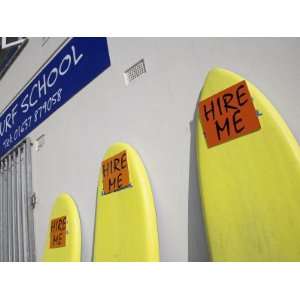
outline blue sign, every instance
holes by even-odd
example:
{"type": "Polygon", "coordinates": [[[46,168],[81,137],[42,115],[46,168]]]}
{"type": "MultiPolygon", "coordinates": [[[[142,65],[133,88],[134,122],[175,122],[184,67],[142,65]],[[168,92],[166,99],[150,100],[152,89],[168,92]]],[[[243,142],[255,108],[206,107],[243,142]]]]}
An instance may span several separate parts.
{"type": "Polygon", "coordinates": [[[95,78],[110,66],[110,60],[106,38],[71,38],[59,51],[39,72],[26,87],[13,101],[4,112],[0,115],[0,157],[2,156],[59,108],[69,100],[73,96],[95,78]]]}

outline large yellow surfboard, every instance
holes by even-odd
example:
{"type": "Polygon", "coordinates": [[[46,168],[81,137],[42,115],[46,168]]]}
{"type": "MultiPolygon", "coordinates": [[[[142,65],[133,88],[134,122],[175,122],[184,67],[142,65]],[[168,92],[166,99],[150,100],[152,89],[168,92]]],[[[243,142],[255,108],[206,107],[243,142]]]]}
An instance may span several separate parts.
{"type": "Polygon", "coordinates": [[[50,262],[79,262],[81,259],[81,226],[78,211],[75,203],[71,196],[65,193],[61,193],[57,198],[52,209],[48,229],[44,252],[43,261],[50,262]]]}
{"type": "MultiPolygon", "coordinates": [[[[202,127],[199,121],[199,111],[197,118],[196,142],[200,193],[211,257],[212,261],[300,261],[300,153],[298,143],[282,118],[264,95],[250,82],[246,81],[255,108],[258,112],[261,129],[246,135],[216,146],[208,148],[202,127]]],[[[209,72],[205,81],[200,97],[201,101],[243,80],[240,76],[224,69],[215,68],[209,72]]]]}
{"type": "Polygon", "coordinates": [[[95,230],[94,243],[94,252],[93,257],[94,261],[159,261],[159,247],[155,208],[153,196],[150,183],[144,166],[138,154],[130,145],[122,143],[116,143],[108,149],[101,164],[98,186],[95,230]]]}

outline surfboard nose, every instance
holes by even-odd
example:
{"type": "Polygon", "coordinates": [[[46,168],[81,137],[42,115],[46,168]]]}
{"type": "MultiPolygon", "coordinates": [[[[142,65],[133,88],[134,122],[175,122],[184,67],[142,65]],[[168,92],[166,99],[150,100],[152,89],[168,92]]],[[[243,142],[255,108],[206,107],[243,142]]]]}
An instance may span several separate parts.
{"type": "Polygon", "coordinates": [[[219,92],[220,90],[228,88],[228,87],[237,83],[243,80],[244,80],[241,76],[226,69],[219,67],[213,67],[208,73],[205,79],[205,80],[200,96],[200,101],[206,98],[219,92]]]}
{"type": "Polygon", "coordinates": [[[206,79],[210,79],[212,77],[214,80],[220,77],[223,79],[225,78],[223,77],[232,76],[234,76],[242,78],[235,73],[224,68],[220,67],[213,67],[212,70],[211,68],[207,74],[207,75],[206,79]]]}

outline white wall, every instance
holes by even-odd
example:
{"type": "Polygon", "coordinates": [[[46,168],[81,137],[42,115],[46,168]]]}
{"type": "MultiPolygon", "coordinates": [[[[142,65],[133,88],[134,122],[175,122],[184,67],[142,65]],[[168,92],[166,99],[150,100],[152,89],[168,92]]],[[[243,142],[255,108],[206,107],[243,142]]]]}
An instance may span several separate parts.
{"type": "MultiPolygon", "coordinates": [[[[116,141],[123,141],[132,144],[142,157],[152,183],[157,213],[161,255],[162,261],[208,260],[208,252],[202,224],[197,182],[193,135],[194,131],[194,115],[200,90],[208,70],[215,66],[224,67],[241,74],[251,81],[269,97],[287,122],[298,140],[300,140],[300,128],[299,124],[300,108],[298,97],[300,93],[300,63],[298,57],[300,46],[300,39],[291,39],[187,38],[108,38],[111,66],[30,134],[32,141],[45,133],[45,144],[41,150],[32,152],[34,188],[38,198],[38,202],[34,212],[35,222],[37,258],[41,258],[45,242],[48,220],[53,202],[57,195],[63,191],[71,194],[78,204],[82,223],[83,260],[90,261],[92,253],[94,220],[96,200],[97,179],[101,160],[107,148],[116,141]],[[128,86],[124,85],[123,72],[141,58],[145,59],[147,73],[134,81],[128,86]]],[[[0,82],[0,110],[8,103],[61,43],[65,39],[52,37],[42,48],[42,38],[31,38],[21,54],[0,82]]]]}

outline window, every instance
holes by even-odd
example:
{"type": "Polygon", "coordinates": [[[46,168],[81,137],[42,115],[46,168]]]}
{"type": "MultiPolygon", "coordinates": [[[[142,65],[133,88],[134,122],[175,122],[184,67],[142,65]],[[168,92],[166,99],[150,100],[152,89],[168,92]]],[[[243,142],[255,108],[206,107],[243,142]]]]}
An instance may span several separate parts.
{"type": "Polygon", "coordinates": [[[16,58],[20,53],[27,43],[28,40],[26,38],[8,37],[3,37],[1,38],[0,39],[0,79],[1,79],[9,68],[16,58]]]}

